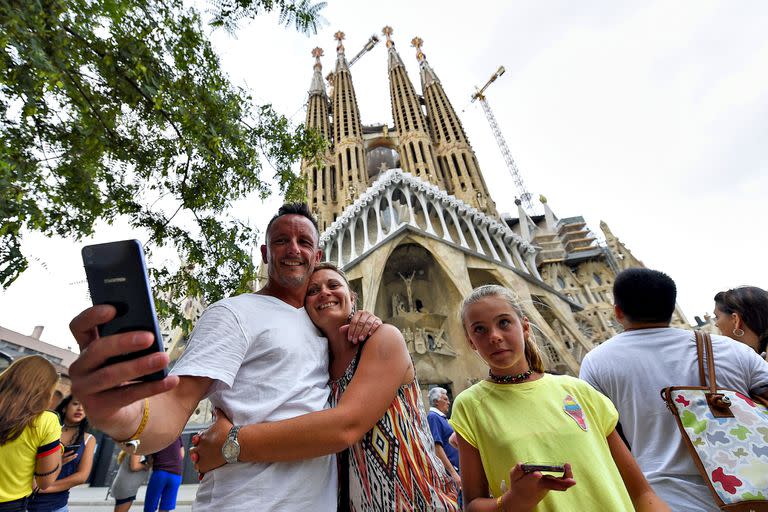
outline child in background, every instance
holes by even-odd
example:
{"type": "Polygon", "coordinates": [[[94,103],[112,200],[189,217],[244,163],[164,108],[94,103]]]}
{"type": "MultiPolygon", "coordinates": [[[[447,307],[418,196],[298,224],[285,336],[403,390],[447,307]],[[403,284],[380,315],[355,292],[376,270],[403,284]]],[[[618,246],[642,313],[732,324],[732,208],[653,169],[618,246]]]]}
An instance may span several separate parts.
{"type": "Polygon", "coordinates": [[[542,360],[532,336],[529,324],[511,291],[495,284],[476,288],[462,303],[461,319],[469,343],[490,367],[488,379],[479,382],[457,396],[450,422],[457,434],[465,509],[471,511],[619,511],[670,511],[663,501],[653,492],[626,446],[615,431],[619,413],[610,401],[583,381],[571,377],[545,374],[542,360]],[[564,464],[562,476],[543,475],[539,470],[527,474],[522,464],[564,464]]]}

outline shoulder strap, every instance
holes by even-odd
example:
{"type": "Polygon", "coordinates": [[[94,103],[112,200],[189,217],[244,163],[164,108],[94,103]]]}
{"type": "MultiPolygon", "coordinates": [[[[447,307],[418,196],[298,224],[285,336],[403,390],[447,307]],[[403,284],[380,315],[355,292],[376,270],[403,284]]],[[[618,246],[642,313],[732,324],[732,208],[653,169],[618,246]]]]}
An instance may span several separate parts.
{"type": "Polygon", "coordinates": [[[367,337],[366,340],[363,341],[359,343],[357,352],[354,361],[354,368],[353,375],[355,371],[356,372],[360,359],[361,359],[362,351],[367,341],[367,337]]]}
{"type": "Polygon", "coordinates": [[[711,336],[707,333],[702,333],[703,341],[706,352],[708,374],[709,378],[709,384],[710,392],[714,394],[717,390],[717,386],[713,350],[711,336]]]}
{"type": "Polygon", "coordinates": [[[707,386],[706,375],[704,367],[704,362],[703,333],[698,330],[694,331],[697,353],[697,358],[700,382],[700,386],[705,387],[707,386]]]}

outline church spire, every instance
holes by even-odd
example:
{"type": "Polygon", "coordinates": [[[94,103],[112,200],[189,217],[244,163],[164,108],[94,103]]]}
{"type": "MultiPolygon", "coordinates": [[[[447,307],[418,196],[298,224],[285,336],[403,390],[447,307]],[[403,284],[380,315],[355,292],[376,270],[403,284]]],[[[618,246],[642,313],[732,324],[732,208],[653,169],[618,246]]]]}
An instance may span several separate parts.
{"type": "Polygon", "coordinates": [[[301,175],[305,178],[307,202],[312,209],[322,231],[333,221],[333,209],[330,205],[335,193],[332,186],[333,181],[332,174],[336,170],[332,169],[331,146],[331,136],[329,120],[329,102],[323,81],[320,58],[323,54],[323,50],[317,47],[312,50],[312,55],[315,59],[313,70],[313,76],[308,94],[306,123],[306,127],[314,130],[322,136],[327,142],[327,148],[318,161],[305,159],[301,161],[301,175]]]}
{"type": "Polygon", "coordinates": [[[368,188],[368,175],[365,162],[365,156],[359,110],[348,64],[345,56],[343,42],[345,35],[342,31],[338,31],[334,36],[337,41],[337,55],[336,68],[333,79],[333,93],[332,97],[333,113],[334,160],[338,181],[334,178],[335,192],[338,203],[335,214],[339,214],[356,199],[358,195],[368,188]]]}
{"type": "Polygon", "coordinates": [[[341,31],[337,31],[334,35],[334,37],[337,41],[337,53],[336,70],[336,74],[343,70],[349,71],[348,63],[347,63],[345,55],[345,49],[343,43],[344,38],[345,40],[345,33],[341,31]]]}
{"type": "Polygon", "coordinates": [[[386,26],[382,31],[386,37],[389,57],[389,71],[390,91],[392,110],[395,126],[399,136],[399,150],[402,168],[406,171],[431,183],[443,186],[442,181],[436,171],[432,145],[420,100],[408,76],[391,36],[393,32],[392,27],[386,26]]]}
{"type": "Polygon", "coordinates": [[[422,49],[423,41],[419,36],[412,39],[412,44],[417,50],[417,59],[419,63],[422,89],[426,106],[430,132],[434,144],[438,172],[447,192],[467,203],[491,215],[497,216],[495,204],[491,197],[479,167],[476,156],[470,144],[460,120],[445,92],[440,81],[428,62],[422,49]]]}

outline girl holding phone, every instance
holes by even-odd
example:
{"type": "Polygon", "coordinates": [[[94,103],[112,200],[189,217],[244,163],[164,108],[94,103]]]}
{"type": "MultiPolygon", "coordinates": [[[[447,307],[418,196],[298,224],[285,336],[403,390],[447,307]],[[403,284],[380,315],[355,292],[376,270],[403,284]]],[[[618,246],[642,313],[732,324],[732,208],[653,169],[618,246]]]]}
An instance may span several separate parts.
{"type": "Polygon", "coordinates": [[[489,377],[457,395],[450,422],[457,433],[465,511],[556,511],[560,512],[594,510],[629,511],[670,511],[663,501],[655,495],[626,446],[615,430],[619,415],[612,403],[586,383],[571,377],[545,374],[542,359],[531,333],[530,325],[510,290],[496,285],[485,285],[474,290],[462,303],[461,319],[468,342],[489,366],[489,377]],[[527,471],[526,464],[537,465],[563,464],[563,472],[559,476],[545,475],[540,471],[527,471]]]}
{"type": "Polygon", "coordinates": [[[57,479],[50,487],[35,494],[28,506],[28,512],[66,512],[68,508],[69,489],[86,482],[91,471],[96,443],[94,436],[87,432],[88,422],[85,411],[81,403],[70,394],[62,400],[55,410],[62,424],[61,442],[64,446],[61,471],[57,479]]]}

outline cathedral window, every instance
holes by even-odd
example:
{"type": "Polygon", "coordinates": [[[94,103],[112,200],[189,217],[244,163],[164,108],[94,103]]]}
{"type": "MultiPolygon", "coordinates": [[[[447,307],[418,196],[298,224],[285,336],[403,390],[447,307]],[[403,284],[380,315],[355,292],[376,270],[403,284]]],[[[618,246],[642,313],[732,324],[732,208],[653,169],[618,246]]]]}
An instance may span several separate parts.
{"type": "MultiPolygon", "coordinates": [[[[462,175],[461,169],[455,154],[452,154],[451,156],[455,170],[456,170],[457,176],[461,177],[462,175]]],[[[462,182],[462,189],[465,189],[465,186],[462,182]]]]}
{"type": "Polygon", "coordinates": [[[566,284],[562,277],[558,275],[557,278],[557,283],[560,289],[564,289],[566,285],[566,284]]]}
{"type": "Polygon", "coordinates": [[[602,285],[603,283],[603,282],[601,278],[597,273],[593,273],[593,278],[594,282],[598,285],[602,285]]]}

